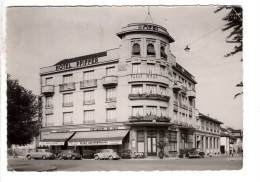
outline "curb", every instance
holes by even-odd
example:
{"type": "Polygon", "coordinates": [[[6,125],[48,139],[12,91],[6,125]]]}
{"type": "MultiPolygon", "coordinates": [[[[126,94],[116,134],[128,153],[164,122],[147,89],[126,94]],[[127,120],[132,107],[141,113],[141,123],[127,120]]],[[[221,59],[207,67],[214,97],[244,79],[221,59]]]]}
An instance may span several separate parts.
{"type": "Polygon", "coordinates": [[[38,165],[34,166],[22,166],[11,168],[13,167],[8,166],[8,170],[10,171],[17,172],[44,172],[53,171],[57,169],[57,167],[55,166],[43,166],[38,165]],[[42,169],[34,170],[25,170],[28,168],[30,169],[34,167],[34,168],[39,167],[42,169]]]}

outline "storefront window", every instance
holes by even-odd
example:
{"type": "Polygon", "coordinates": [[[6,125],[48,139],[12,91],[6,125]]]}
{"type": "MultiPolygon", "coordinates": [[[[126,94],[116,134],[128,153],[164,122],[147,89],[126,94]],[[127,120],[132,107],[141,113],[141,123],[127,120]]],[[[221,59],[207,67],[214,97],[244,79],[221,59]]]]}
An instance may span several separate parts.
{"type": "Polygon", "coordinates": [[[143,130],[141,131],[137,131],[137,152],[142,152],[143,154],[144,150],[144,131],[143,130]]]}
{"type": "Polygon", "coordinates": [[[94,123],[95,121],[95,111],[93,110],[87,110],[85,111],[84,112],[84,123],[94,123]]]}

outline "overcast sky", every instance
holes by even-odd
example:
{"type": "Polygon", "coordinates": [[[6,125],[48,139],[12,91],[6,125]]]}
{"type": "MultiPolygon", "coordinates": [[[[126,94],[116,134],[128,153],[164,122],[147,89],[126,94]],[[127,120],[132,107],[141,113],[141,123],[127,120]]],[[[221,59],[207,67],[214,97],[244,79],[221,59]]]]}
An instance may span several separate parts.
{"type": "MultiPolygon", "coordinates": [[[[12,78],[19,79],[20,83],[26,88],[32,90],[34,94],[40,94],[39,77],[39,68],[53,65],[62,59],[80,56],[98,52],[118,47],[122,41],[116,35],[121,29],[129,23],[144,22],[147,15],[147,7],[94,7],[88,8],[84,7],[70,8],[66,7],[60,8],[41,7],[35,8],[19,8],[9,8],[7,12],[7,72],[12,74],[12,78]]],[[[235,86],[243,78],[242,62],[240,62],[241,54],[226,58],[223,56],[233,49],[234,44],[227,44],[224,39],[228,36],[228,32],[224,32],[220,29],[199,40],[197,40],[225,23],[222,19],[226,14],[226,11],[215,13],[216,7],[211,6],[195,7],[150,7],[153,23],[158,24],[166,28],[170,34],[176,41],[170,45],[171,51],[177,58],[177,62],[194,75],[198,83],[196,86],[196,107],[201,113],[206,114],[225,123],[226,126],[231,126],[235,128],[242,128],[243,120],[242,97],[233,98],[235,94],[243,90],[235,86]],[[190,42],[195,42],[190,45],[191,50],[188,53],[183,50],[190,42]]]]}

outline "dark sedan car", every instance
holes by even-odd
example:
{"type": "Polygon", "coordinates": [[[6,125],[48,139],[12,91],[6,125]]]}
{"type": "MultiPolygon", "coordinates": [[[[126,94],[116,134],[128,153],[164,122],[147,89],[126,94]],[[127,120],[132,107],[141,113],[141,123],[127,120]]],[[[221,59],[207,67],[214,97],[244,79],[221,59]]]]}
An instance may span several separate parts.
{"type": "Polygon", "coordinates": [[[83,153],[82,157],[85,159],[90,159],[94,158],[95,151],[91,150],[84,150],[83,153]]]}
{"type": "Polygon", "coordinates": [[[119,156],[123,159],[130,159],[132,154],[131,150],[125,149],[124,149],[119,152],[119,156]]]}
{"type": "Polygon", "coordinates": [[[200,151],[192,151],[188,152],[188,157],[191,158],[203,158],[205,154],[204,152],[200,151]]]}
{"type": "Polygon", "coordinates": [[[68,159],[73,160],[77,160],[75,159],[81,160],[81,155],[73,150],[69,149],[70,150],[62,150],[59,154],[57,158],[61,160],[63,159],[66,160],[70,160],[68,159]]]}

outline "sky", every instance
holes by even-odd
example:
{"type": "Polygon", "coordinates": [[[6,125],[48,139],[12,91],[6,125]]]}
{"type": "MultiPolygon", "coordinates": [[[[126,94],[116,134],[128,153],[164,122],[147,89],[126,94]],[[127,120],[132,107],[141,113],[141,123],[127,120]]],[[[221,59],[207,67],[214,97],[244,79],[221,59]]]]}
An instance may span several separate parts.
{"type": "MultiPolygon", "coordinates": [[[[41,67],[49,66],[53,65],[63,59],[76,57],[103,51],[113,48],[118,48],[122,40],[115,35],[122,30],[120,29],[130,23],[144,22],[147,15],[148,7],[138,7],[58,7],[38,7],[8,8],[7,13],[7,35],[6,40],[7,72],[11,74],[13,79],[18,79],[25,88],[32,90],[34,94],[40,94],[40,82],[39,71],[41,67]]],[[[243,97],[241,96],[234,99],[235,94],[243,90],[235,85],[243,80],[243,64],[240,60],[243,54],[240,54],[227,58],[223,56],[233,50],[234,44],[228,44],[225,41],[230,32],[224,32],[219,29],[201,39],[200,38],[226,23],[222,19],[227,13],[225,10],[215,14],[216,7],[212,6],[179,6],[165,7],[160,7],[150,7],[150,10],[153,22],[166,28],[171,36],[175,39],[174,43],[170,44],[172,54],[176,56],[177,62],[195,76],[197,82],[196,87],[196,107],[202,113],[219,120],[224,123],[224,126],[229,126],[239,129],[243,129],[243,97]],[[185,53],[184,49],[188,43],[191,51],[185,53]]]]}

